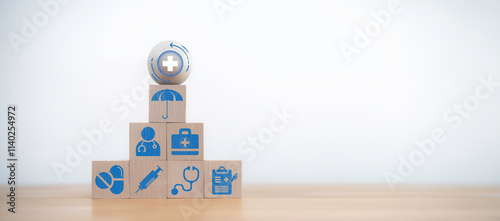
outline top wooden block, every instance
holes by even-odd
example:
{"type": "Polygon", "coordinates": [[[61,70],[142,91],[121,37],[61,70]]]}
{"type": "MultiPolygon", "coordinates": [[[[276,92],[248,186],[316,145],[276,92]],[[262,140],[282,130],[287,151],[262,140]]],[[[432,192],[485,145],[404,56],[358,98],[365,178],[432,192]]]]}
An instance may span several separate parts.
{"type": "Polygon", "coordinates": [[[186,85],[149,85],[149,122],[186,122],[186,85]]]}

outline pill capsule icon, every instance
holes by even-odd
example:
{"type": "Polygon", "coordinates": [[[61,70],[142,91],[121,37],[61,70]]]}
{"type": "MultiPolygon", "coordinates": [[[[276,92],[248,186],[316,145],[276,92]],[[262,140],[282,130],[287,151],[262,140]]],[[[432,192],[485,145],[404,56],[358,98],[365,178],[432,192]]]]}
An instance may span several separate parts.
{"type": "Polygon", "coordinates": [[[105,172],[100,172],[98,176],[95,177],[95,182],[98,188],[99,187],[101,189],[105,189],[109,188],[110,185],[112,185],[112,178],[110,174],[105,172]]]}
{"type": "Polygon", "coordinates": [[[110,191],[114,194],[119,194],[123,192],[124,186],[124,172],[122,167],[118,165],[114,165],[110,170],[110,173],[104,172],[99,173],[95,178],[95,185],[101,189],[106,189],[110,188],[110,191]]]}
{"type": "Polygon", "coordinates": [[[122,167],[118,165],[114,165],[110,170],[110,172],[113,177],[113,178],[117,179],[121,178],[122,180],[124,177],[124,172],[122,167]]]}
{"type": "Polygon", "coordinates": [[[112,188],[111,186],[110,191],[114,194],[119,194],[123,191],[124,187],[124,181],[122,180],[115,180],[113,183],[112,188]]]}

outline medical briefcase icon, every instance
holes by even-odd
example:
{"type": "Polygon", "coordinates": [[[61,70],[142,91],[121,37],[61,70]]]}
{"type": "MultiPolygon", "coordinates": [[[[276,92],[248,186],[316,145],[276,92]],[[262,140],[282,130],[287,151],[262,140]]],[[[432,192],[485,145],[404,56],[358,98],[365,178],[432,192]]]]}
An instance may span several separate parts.
{"type": "Polygon", "coordinates": [[[232,170],[227,170],[222,166],[217,170],[212,170],[212,194],[217,195],[231,195],[232,193],[232,182],[237,179],[238,172],[233,177],[232,174],[232,170]]]}
{"type": "Polygon", "coordinates": [[[179,134],[172,134],[171,139],[171,154],[174,155],[198,155],[199,153],[199,135],[197,134],[191,134],[191,129],[187,128],[182,128],[179,130],[179,134]]]}

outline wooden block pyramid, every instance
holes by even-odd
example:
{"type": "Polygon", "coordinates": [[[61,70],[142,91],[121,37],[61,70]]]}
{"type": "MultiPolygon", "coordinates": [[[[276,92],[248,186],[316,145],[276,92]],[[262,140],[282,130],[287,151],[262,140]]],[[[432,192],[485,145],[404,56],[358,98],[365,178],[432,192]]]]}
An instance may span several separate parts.
{"type": "Polygon", "coordinates": [[[92,198],[241,198],[242,186],[242,161],[204,161],[204,141],[203,123],[186,123],[186,85],[149,85],[149,123],[129,123],[129,161],[92,161],[92,198]]]}

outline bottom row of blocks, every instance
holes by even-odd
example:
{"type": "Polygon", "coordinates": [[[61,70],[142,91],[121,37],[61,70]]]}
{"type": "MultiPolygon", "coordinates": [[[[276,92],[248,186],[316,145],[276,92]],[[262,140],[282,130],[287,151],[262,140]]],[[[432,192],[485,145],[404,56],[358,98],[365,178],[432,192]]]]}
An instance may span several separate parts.
{"type": "Polygon", "coordinates": [[[92,161],[92,198],[205,198],[241,198],[242,176],[242,161],[92,161]]]}

